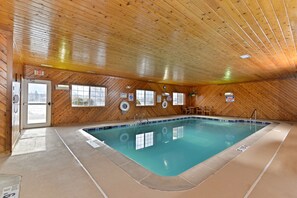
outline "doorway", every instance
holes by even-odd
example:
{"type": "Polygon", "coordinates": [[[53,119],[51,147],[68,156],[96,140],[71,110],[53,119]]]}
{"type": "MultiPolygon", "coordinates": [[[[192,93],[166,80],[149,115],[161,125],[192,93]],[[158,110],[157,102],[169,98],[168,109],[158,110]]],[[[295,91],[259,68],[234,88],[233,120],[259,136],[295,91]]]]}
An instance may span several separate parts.
{"type": "Polygon", "coordinates": [[[22,122],[23,128],[24,128],[47,127],[51,125],[51,83],[50,81],[40,80],[30,80],[24,79],[23,84],[23,114],[22,122]]]}

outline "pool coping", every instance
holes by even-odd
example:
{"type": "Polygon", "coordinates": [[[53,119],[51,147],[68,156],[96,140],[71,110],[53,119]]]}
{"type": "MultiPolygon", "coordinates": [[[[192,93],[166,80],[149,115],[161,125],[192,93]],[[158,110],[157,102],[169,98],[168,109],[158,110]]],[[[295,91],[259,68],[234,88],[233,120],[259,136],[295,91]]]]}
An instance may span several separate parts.
{"type": "MultiPolygon", "coordinates": [[[[190,189],[197,186],[229,163],[233,159],[239,155],[251,146],[258,140],[276,127],[280,123],[263,120],[263,121],[258,120],[257,122],[252,121],[252,123],[270,124],[256,132],[217,154],[176,176],[160,176],[153,173],[143,167],[136,162],[122,154],[86,132],[82,128],[79,130],[89,141],[93,141],[100,146],[97,150],[133,178],[139,183],[150,188],[165,191],[181,191],[190,189]],[[243,145],[243,150],[239,152],[238,148],[243,145]]],[[[226,118],[211,116],[185,115],[178,116],[173,116],[169,118],[153,118],[147,123],[157,123],[163,120],[167,121],[176,120],[181,120],[190,118],[194,118],[208,120],[222,120],[230,122],[250,122],[250,119],[226,118]]],[[[103,129],[118,128],[114,126],[126,127],[133,125],[134,122],[129,121],[127,122],[99,124],[84,128],[98,127],[103,129]]]]}

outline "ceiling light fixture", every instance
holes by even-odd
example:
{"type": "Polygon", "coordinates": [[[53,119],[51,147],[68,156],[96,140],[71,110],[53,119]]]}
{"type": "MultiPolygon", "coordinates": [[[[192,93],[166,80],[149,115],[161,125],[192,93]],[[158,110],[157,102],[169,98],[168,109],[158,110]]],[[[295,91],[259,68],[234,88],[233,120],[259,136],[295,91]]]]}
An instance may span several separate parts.
{"type": "Polygon", "coordinates": [[[240,58],[242,59],[246,59],[251,58],[251,55],[247,54],[243,54],[245,55],[241,55],[240,58]]]}
{"type": "Polygon", "coordinates": [[[46,67],[52,67],[54,66],[46,64],[42,64],[39,66],[46,67]]]}

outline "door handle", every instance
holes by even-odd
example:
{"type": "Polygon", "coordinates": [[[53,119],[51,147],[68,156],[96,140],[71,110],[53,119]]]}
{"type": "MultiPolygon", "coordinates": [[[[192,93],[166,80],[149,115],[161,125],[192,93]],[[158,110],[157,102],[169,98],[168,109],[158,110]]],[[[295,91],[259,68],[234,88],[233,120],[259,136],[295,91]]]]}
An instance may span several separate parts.
{"type": "Polygon", "coordinates": [[[51,104],[51,102],[48,102],[49,107],[51,104]]]}

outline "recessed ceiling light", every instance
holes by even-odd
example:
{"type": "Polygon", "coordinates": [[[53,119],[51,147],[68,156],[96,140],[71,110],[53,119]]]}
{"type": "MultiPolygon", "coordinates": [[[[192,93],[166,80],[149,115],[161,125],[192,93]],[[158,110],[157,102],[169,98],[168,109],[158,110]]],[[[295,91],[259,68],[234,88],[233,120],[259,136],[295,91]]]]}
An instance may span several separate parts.
{"type": "Polygon", "coordinates": [[[241,55],[240,58],[242,59],[246,59],[251,58],[251,55],[247,54],[243,54],[245,55],[241,55]]]}
{"type": "Polygon", "coordinates": [[[52,67],[54,66],[46,64],[42,64],[39,66],[48,67],[52,67]]]}

